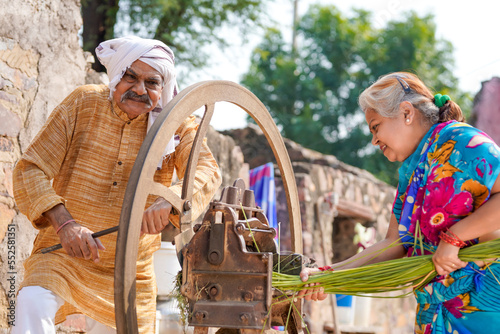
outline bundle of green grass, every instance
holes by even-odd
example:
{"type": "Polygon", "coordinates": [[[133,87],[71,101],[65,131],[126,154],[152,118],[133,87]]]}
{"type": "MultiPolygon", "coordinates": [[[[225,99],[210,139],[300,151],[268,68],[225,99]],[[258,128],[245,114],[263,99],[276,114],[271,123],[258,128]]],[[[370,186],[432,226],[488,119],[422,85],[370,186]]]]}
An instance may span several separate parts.
{"type": "MultiPolygon", "coordinates": [[[[400,297],[412,292],[404,292],[407,288],[417,289],[427,284],[437,275],[432,260],[432,255],[423,255],[386,261],[350,269],[340,269],[332,271],[326,271],[310,276],[307,282],[302,282],[299,276],[283,274],[278,272],[273,272],[273,287],[283,291],[293,292],[312,288],[323,287],[325,293],[355,295],[362,296],[377,293],[396,291],[401,291],[400,297]],[[319,283],[315,286],[305,287],[313,283],[319,283]]],[[[482,260],[489,260],[500,257],[500,239],[496,239],[459,250],[459,258],[466,262],[482,260]]]]}

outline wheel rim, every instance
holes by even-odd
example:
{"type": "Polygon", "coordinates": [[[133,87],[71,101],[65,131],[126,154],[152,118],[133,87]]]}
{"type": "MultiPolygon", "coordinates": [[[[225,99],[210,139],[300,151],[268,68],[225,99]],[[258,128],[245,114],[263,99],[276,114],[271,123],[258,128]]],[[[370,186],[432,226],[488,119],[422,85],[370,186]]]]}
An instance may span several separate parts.
{"type": "Polygon", "coordinates": [[[191,232],[191,211],[187,203],[192,201],[194,176],[202,141],[205,136],[217,102],[228,102],[237,105],[249,114],[261,128],[272,149],[280,170],[287,199],[293,252],[302,254],[302,241],[299,200],[292,167],[285,145],[279,131],[267,110],[260,100],[251,92],[238,84],[227,81],[205,81],[193,85],[181,91],[162,111],[146,136],[138,154],[129,179],[124,198],[119,225],[115,259],[115,319],[118,333],[138,333],[137,316],[135,302],[136,263],[142,217],[148,194],[163,196],[179,213],[181,232],[187,233],[191,232]],[[204,106],[205,113],[195,138],[186,170],[181,198],[166,187],[153,181],[155,171],[164,149],[164,145],[175,133],[187,117],[204,106]]]}

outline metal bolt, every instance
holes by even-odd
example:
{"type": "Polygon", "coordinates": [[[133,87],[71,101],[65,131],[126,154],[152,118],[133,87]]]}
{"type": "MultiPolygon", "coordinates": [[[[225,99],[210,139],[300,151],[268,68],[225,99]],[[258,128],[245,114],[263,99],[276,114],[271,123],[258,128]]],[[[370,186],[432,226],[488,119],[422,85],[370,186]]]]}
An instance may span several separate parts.
{"type": "Polygon", "coordinates": [[[183,207],[184,211],[188,211],[191,210],[192,206],[191,202],[188,200],[187,199],[184,203],[183,207]]]}
{"type": "Polygon", "coordinates": [[[214,287],[211,287],[210,291],[210,295],[212,296],[216,296],[218,294],[218,290],[217,287],[213,286],[214,287]]]}
{"type": "Polygon", "coordinates": [[[197,321],[201,322],[206,316],[205,312],[204,312],[199,311],[195,313],[195,317],[197,321]]]}
{"type": "Polygon", "coordinates": [[[248,324],[250,319],[250,318],[249,314],[245,313],[244,313],[240,315],[240,319],[243,324],[248,324]]]}
{"type": "Polygon", "coordinates": [[[243,233],[245,229],[243,224],[240,223],[236,225],[236,231],[240,234],[242,234],[243,233]]]}
{"type": "Polygon", "coordinates": [[[251,292],[247,291],[245,292],[243,297],[246,302],[252,301],[253,299],[253,294],[251,292]]]}
{"type": "Polygon", "coordinates": [[[189,294],[190,290],[191,290],[189,286],[185,284],[186,285],[182,285],[180,291],[181,289],[181,294],[185,296],[188,294],[189,294]]]}
{"type": "Polygon", "coordinates": [[[210,260],[213,263],[219,262],[218,261],[220,257],[220,256],[219,252],[215,251],[213,251],[209,254],[210,260]]]}
{"type": "Polygon", "coordinates": [[[198,232],[202,225],[203,224],[195,224],[193,227],[193,231],[194,233],[198,232]]]}

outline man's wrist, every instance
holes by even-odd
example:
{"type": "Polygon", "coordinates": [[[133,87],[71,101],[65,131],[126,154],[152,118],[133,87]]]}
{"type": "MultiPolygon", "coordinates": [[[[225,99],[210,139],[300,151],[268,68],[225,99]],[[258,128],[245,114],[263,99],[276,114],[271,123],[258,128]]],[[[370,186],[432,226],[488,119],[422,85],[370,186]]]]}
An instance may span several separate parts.
{"type": "Polygon", "coordinates": [[[73,219],[70,219],[68,220],[59,226],[56,231],[56,234],[59,234],[59,231],[64,227],[72,222],[76,222],[75,223],[77,222],[73,219]]]}

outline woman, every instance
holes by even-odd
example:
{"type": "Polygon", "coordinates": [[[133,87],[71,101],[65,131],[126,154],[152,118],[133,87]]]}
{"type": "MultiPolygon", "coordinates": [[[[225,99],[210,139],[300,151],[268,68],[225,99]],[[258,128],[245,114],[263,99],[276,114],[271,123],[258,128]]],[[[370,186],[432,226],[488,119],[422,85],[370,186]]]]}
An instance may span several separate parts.
{"type": "MultiPolygon", "coordinates": [[[[347,260],[331,266],[318,269],[305,269],[301,274],[302,281],[307,281],[309,275],[322,270],[344,269],[402,257],[433,253],[433,260],[438,276],[424,288],[414,291],[418,303],[415,329],[415,333],[494,333],[500,329],[500,304],[497,299],[500,294],[500,264],[489,262],[466,263],[457,258],[460,248],[500,237],[500,149],[486,134],[466,124],[460,107],[446,96],[433,95],[417,76],[409,73],[401,72],[383,76],[360,95],[359,103],[373,137],[372,144],[378,146],[388,160],[404,162],[399,170],[399,182],[389,227],[385,239],[347,260]]],[[[312,290],[304,290],[300,293],[310,300],[321,300],[327,297],[320,287],[312,290]]]]}

